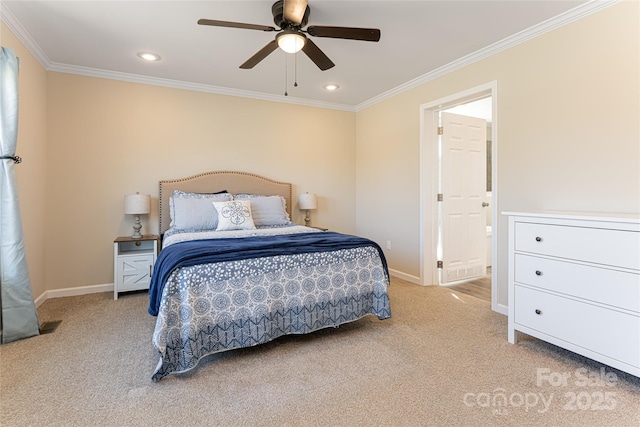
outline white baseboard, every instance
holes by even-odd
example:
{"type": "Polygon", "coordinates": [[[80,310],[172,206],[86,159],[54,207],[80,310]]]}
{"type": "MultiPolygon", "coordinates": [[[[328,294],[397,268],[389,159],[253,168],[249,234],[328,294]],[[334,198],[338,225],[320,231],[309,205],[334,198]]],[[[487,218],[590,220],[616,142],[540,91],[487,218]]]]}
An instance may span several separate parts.
{"type": "Polygon", "coordinates": [[[508,306],[501,304],[495,304],[497,305],[492,305],[492,310],[495,312],[508,316],[508,306]]]}
{"type": "Polygon", "coordinates": [[[35,307],[37,308],[44,303],[47,299],[47,293],[46,291],[43,293],[38,297],[34,300],[35,307]]]}
{"type": "Polygon", "coordinates": [[[389,273],[390,275],[401,279],[418,285],[421,285],[421,281],[419,277],[407,274],[396,270],[390,269],[389,268],[389,273]]]}
{"type": "Polygon", "coordinates": [[[85,286],[52,290],[46,291],[35,300],[35,306],[38,307],[48,299],[82,295],[105,292],[113,292],[114,288],[114,283],[109,283],[107,284],[85,286]]]}

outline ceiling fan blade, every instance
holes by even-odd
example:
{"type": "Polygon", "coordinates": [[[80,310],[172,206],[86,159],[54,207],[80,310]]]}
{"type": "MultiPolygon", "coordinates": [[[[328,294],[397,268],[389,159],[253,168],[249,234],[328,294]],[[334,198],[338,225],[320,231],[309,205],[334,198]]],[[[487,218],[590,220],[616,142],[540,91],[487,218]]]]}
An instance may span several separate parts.
{"type": "Polygon", "coordinates": [[[323,71],[331,68],[335,66],[335,65],[318,47],[318,46],[309,39],[307,39],[305,44],[302,49],[305,54],[323,71]]]}
{"type": "Polygon", "coordinates": [[[224,21],[205,19],[200,19],[196,22],[200,25],[205,25],[221,27],[226,27],[235,28],[256,30],[267,31],[274,31],[277,30],[273,27],[269,26],[252,24],[232,22],[228,21],[224,21]]]}
{"type": "Polygon", "coordinates": [[[245,62],[238,68],[245,69],[250,69],[252,68],[264,59],[278,47],[276,40],[273,40],[265,46],[245,62]]]}
{"type": "Polygon", "coordinates": [[[301,25],[304,16],[307,8],[308,0],[284,0],[284,19],[288,21],[296,24],[301,25]]]}
{"type": "Polygon", "coordinates": [[[337,27],[333,26],[311,26],[307,28],[307,33],[312,36],[345,39],[349,39],[376,42],[380,40],[381,33],[379,29],[367,28],[337,27]]]}

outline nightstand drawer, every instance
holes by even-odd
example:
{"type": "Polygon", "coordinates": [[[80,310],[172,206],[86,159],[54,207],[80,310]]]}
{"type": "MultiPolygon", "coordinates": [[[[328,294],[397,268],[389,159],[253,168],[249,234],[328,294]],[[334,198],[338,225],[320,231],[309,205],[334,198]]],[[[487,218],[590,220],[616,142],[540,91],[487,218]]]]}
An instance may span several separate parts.
{"type": "Polygon", "coordinates": [[[573,296],[600,303],[633,311],[640,313],[640,274],[614,270],[522,254],[515,254],[514,269],[514,278],[517,283],[533,286],[542,290],[548,290],[573,296]]]}
{"type": "Polygon", "coordinates": [[[636,339],[640,336],[640,317],[558,296],[520,286],[515,286],[515,323],[546,335],[586,349],[636,367],[640,367],[640,340],[636,339]]]}
{"type": "Polygon", "coordinates": [[[626,268],[640,270],[640,232],[632,231],[597,228],[553,225],[524,222],[516,222],[515,227],[515,250],[545,255],[626,268]]]}

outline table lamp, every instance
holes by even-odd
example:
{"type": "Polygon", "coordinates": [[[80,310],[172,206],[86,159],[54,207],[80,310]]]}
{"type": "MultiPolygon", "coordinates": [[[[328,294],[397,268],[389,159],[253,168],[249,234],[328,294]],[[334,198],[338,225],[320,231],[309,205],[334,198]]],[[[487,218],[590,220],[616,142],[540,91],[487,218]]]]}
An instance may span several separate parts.
{"type": "Polygon", "coordinates": [[[142,195],[138,192],[135,194],[131,194],[125,195],[124,202],[124,213],[134,215],[133,233],[131,237],[135,239],[141,238],[143,237],[140,231],[142,227],[140,219],[140,215],[150,213],[150,195],[142,195]]]}
{"type": "Polygon", "coordinates": [[[311,193],[305,193],[299,195],[298,200],[298,206],[300,210],[306,210],[305,219],[305,226],[309,227],[311,223],[310,212],[308,211],[317,209],[317,198],[315,194],[311,193]]]}

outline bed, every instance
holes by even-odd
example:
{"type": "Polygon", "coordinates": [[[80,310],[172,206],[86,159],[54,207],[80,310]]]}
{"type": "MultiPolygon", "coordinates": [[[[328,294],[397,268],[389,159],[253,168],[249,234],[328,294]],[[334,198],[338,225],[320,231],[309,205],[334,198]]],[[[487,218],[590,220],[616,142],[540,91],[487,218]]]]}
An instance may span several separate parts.
{"type": "Polygon", "coordinates": [[[168,375],[186,372],[196,367],[201,359],[214,353],[258,345],[288,334],[304,334],[354,321],[368,315],[376,316],[381,320],[392,317],[388,293],[389,275],[383,252],[375,242],[359,237],[297,225],[290,221],[292,205],[292,185],[245,172],[215,171],[180,179],[159,181],[159,230],[162,237],[162,247],[153,271],[149,293],[149,313],[157,317],[152,341],[160,359],[152,378],[155,383],[168,375]]]}

